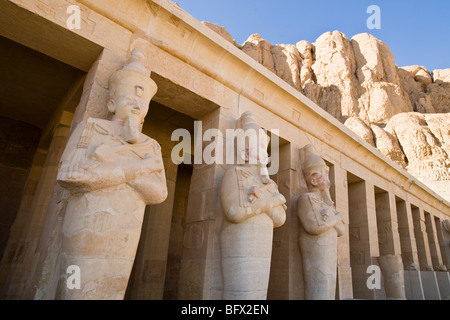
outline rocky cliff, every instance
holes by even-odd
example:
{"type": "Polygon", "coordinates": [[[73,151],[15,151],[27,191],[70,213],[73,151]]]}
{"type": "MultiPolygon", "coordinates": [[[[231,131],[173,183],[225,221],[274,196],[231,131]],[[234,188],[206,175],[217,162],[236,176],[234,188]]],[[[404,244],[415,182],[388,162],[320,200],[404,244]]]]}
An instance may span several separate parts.
{"type": "Polygon", "coordinates": [[[450,69],[429,71],[425,67],[416,65],[403,67],[398,67],[388,46],[378,39],[367,33],[358,34],[349,39],[342,33],[338,31],[324,33],[313,43],[303,40],[295,44],[279,44],[273,45],[258,34],[251,35],[244,44],[239,45],[224,28],[207,22],[203,22],[209,27],[277,75],[347,126],[363,139],[389,158],[426,184],[433,190],[450,201],[450,69]]]}

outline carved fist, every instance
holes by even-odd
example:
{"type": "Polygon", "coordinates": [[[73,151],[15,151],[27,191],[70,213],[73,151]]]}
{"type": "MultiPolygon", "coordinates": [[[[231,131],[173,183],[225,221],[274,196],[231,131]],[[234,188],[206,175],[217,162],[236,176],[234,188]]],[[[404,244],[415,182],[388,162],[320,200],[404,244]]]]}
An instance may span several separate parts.
{"type": "Polygon", "coordinates": [[[286,213],[284,208],[284,204],[283,206],[278,206],[269,210],[268,212],[268,216],[273,220],[274,226],[275,228],[283,225],[286,219],[286,213]]]}
{"type": "Polygon", "coordinates": [[[111,147],[105,144],[103,144],[98,147],[95,150],[89,157],[90,159],[95,160],[101,162],[109,162],[113,161],[115,154],[111,147]]]}
{"type": "Polygon", "coordinates": [[[286,203],[286,199],[285,198],[282,194],[278,193],[276,193],[273,197],[273,199],[272,208],[276,207],[280,207],[284,205],[286,203]]]}
{"type": "Polygon", "coordinates": [[[260,188],[256,186],[252,186],[248,194],[248,201],[252,203],[253,202],[257,199],[255,198],[261,198],[262,194],[262,192],[260,188]]]}

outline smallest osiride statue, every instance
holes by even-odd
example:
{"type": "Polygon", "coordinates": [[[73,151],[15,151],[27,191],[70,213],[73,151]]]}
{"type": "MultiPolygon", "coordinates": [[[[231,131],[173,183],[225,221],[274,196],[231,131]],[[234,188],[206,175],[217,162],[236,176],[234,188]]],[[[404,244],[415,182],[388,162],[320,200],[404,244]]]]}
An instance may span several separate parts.
{"type": "Polygon", "coordinates": [[[303,174],[309,191],[300,196],[297,203],[297,214],[300,221],[299,240],[299,244],[301,252],[303,269],[303,275],[305,286],[305,300],[334,300],[335,296],[337,265],[337,238],[343,235],[345,231],[342,214],[336,211],[329,191],[330,185],[329,176],[329,169],[322,158],[315,153],[312,145],[307,145],[301,151],[303,154],[303,164],[302,162],[303,174]]]}

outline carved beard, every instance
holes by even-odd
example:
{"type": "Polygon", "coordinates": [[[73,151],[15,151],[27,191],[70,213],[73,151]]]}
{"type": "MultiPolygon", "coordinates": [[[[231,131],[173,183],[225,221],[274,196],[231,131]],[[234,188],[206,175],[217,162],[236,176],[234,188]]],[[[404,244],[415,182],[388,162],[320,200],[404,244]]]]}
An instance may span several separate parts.
{"type": "Polygon", "coordinates": [[[331,195],[329,189],[326,189],[321,192],[321,193],[323,200],[324,198],[325,203],[331,206],[335,204],[334,203],[331,197],[331,195]]]}
{"type": "Polygon", "coordinates": [[[261,182],[262,180],[263,184],[266,184],[270,182],[270,179],[268,171],[267,166],[264,164],[259,163],[260,172],[261,178],[261,182]]]}
{"type": "Polygon", "coordinates": [[[127,142],[132,144],[136,143],[138,139],[140,136],[140,119],[139,115],[133,113],[132,112],[127,119],[124,124],[124,138],[127,142]]]}

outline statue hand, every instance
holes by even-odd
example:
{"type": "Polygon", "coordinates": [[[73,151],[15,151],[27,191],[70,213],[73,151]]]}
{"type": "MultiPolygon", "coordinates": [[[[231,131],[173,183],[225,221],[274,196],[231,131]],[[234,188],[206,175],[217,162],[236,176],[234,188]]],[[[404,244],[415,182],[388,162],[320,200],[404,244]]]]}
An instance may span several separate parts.
{"type": "Polygon", "coordinates": [[[113,161],[115,157],[115,153],[110,146],[106,145],[107,144],[103,144],[98,147],[95,150],[89,157],[89,159],[95,160],[101,162],[109,162],[113,161]]]}
{"type": "Polygon", "coordinates": [[[284,208],[284,204],[283,206],[280,206],[270,209],[267,214],[272,219],[275,228],[282,226],[285,223],[286,219],[286,213],[284,208]]]}
{"type": "Polygon", "coordinates": [[[255,186],[251,188],[248,194],[250,195],[248,196],[253,196],[257,198],[261,198],[262,194],[262,192],[261,188],[260,188],[256,186],[255,186]]]}
{"type": "Polygon", "coordinates": [[[281,194],[280,193],[276,193],[273,197],[272,200],[273,198],[272,206],[271,206],[272,208],[282,206],[286,203],[286,201],[285,197],[281,194]]]}
{"type": "Polygon", "coordinates": [[[337,233],[337,236],[340,237],[345,234],[345,226],[342,220],[340,220],[334,227],[337,233]]]}
{"type": "Polygon", "coordinates": [[[77,149],[73,155],[70,160],[60,164],[60,168],[59,170],[57,179],[61,181],[76,181],[85,180],[89,178],[90,174],[88,171],[90,170],[92,166],[89,166],[84,155],[85,149],[77,149]]]}

